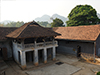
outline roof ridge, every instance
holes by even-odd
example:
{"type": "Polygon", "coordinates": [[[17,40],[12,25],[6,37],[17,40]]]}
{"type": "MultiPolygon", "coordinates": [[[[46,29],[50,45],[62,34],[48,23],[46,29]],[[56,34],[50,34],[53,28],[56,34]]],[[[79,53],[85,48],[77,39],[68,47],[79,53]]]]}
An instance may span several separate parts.
{"type": "MultiPolygon", "coordinates": [[[[22,33],[28,26],[33,25],[30,23],[35,22],[35,23],[37,22],[34,21],[26,23],[14,31],[20,30],[18,29],[21,29],[19,33],[17,34],[18,36],[16,37],[19,37],[22,33]],[[22,27],[23,27],[23,28],[22,29],[22,27]]],[[[41,26],[37,23],[39,27],[45,28],[41,26]]],[[[11,33],[13,33],[12,31],[11,33]]]]}
{"type": "Polygon", "coordinates": [[[34,21],[26,23],[24,25],[12,32],[7,35],[7,37],[12,38],[23,38],[34,37],[38,37],[51,36],[57,36],[58,34],[53,31],[49,30],[44,27],[40,26],[39,24],[34,21]]]}
{"type": "MultiPolygon", "coordinates": [[[[26,29],[26,27],[28,27],[29,24],[30,24],[30,21],[29,24],[28,23],[25,23],[25,25],[23,25],[20,28],[23,26],[24,28],[19,32],[18,38],[21,34],[26,29]],[[24,26],[25,26],[25,27],[24,26]]],[[[19,29],[19,28],[18,29],[19,29]]]]}

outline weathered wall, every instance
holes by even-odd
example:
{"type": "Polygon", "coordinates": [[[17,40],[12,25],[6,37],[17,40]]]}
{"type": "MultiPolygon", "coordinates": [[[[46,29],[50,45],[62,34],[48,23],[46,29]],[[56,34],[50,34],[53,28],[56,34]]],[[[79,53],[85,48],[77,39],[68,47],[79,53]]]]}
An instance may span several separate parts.
{"type": "Polygon", "coordinates": [[[81,46],[81,52],[90,53],[94,53],[94,49],[93,51],[94,47],[94,44],[92,43],[80,42],[68,41],[70,42],[66,41],[62,41],[64,40],[60,41],[62,40],[58,41],[58,45],[59,43],[57,50],[57,52],[64,53],[76,54],[77,50],[77,47],[78,45],[81,46]]]}
{"type": "Polygon", "coordinates": [[[7,47],[7,56],[8,58],[12,57],[12,51],[11,44],[11,40],[7,40],[5,41],[0,43],[1,44],[1,48],[5,47],[6,49],[7,47]]]}
{"type": "Polygon", "coordinates": [[[96,55],[100,56],[100,35],[99,35],[96,41],[96,55]]]}
{"type": "Polygon", "coordinates": [[[19,59],[18,52],[20,50],[17,46],[17,43],[13,42],[12,41],[13,45],[13,54],[14,60],[18,63],[19,63],[19,59]]]}
{"type": "Polygon", "coordinates": [[[0,43],[0,48],[4,47],[3,46],[3,43],[1,41],[0,43]]]}

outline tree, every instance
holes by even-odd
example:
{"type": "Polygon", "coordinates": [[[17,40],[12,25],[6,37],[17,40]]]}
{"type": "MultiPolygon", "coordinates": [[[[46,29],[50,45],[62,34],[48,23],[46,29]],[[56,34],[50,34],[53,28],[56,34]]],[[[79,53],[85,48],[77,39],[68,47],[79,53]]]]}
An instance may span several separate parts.
{"type": "Polygon", "coordinates": [[[92,6],[88,5],[77,5],[76,7],[72,9],[68,16],[69,20],[65,23],[67,23],[67,26],[75,26],[84,25],[88,25],[99,24],[100,22],[100,20],[97,16],[97,12],[96,11],[92,6]]]}
{"type": "Polygon", "coordinates": [[[62,24],[64,24],[62,20],[57,18],[56,19],[55,18],[51,24],[51,27],[63,27],[64,25],[62,24]]]}
{"type": "Polygon", "coordinates": [[[5,24],[1,24],[0,22],[0,27],[3,27],[4,25],[5,24]]]}
{"type": "Polygon", "coordinates": [[[23,21],[19,22],[20,21],[16,22],[13,21],[6,24],[3,24],[4,27],[19,27],[23,25],[25,23],[23,21]]]}
{"type": "Polygon", "coordinates": [[[42,22],[37,21],[38,24],[44,27],[51,27],[50,23],[46,22],[48,21],[42,22]]]}
{"type": "Polygon", "coordinates": [[[19,22],[20,21],[16,22],[16,27],[19,27],[23,25],[25,23],[23,21],[19,22]]]}

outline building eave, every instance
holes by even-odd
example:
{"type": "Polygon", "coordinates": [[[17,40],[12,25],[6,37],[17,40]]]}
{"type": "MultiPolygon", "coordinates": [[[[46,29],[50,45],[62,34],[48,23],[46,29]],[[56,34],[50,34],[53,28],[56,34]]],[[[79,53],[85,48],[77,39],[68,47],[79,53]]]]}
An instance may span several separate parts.
{"type": "Polygon", "coordinates": [[[58,40],[70,41],[82,42],[92,42],[92,43],[96,41],[97,40],[79,40],[67,39],[55,39],[58,40]]]}

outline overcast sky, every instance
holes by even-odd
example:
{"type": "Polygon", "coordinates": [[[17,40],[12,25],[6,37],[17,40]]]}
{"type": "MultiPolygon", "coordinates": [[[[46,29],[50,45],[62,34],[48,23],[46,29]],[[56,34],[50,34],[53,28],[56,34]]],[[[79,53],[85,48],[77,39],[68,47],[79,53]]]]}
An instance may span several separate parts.
{"type": "Polygon", "coordinates": [[[0,6],[1,8],[0,9],[1,13],[0,11],[1,18],[0,16],[0,21],[8,20],[15,21],[22,21],[26,22],[31,21],[38,17],[40,17],[46,14],[51,16],[56,13],[62,16],[67,17],[70,12],[76,5],[81,5],[79,4],[83,5],[86,4],[90,5],[94,8],[96,9],[97,13],[100,13],[100,0],[1,0],[0,5],[2,6],[0,6]]]}

